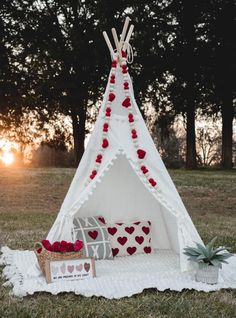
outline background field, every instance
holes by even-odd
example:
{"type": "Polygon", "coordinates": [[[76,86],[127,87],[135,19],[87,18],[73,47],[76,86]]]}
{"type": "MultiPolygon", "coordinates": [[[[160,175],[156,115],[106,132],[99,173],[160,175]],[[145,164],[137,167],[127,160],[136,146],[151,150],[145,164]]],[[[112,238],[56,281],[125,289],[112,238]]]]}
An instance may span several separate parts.
{"type": "MultiPolygon", "coordinates": [[[[0,317],[137,317],[217,317],[236,317],[236,291],[221,291],[207,294],[202,292],[186,291],[179,293],[167,291],[162,293],[155,290],[147,290],[141,294],[132,297],[119,300],[107,300],[103,298],[86,298],[69,294],[65,294],[58,296],[51,296],[46,293],[24,298],[23,300],[9,296],[9,288],[0,287],[0,317]]],[[[75,169],[39,168],[37,169],[0,169],[0,244],[15,248],[31,249],[34,242],[45,237],[56,216],[74,173],[75,169]]],[[[204,242],[216,235],[218,235],[218,245],[230,246],[236,254],[236,171],[199,170],[197,171],[171,170],[170,173],[204,242]]],[[[1,278],[0,285],[5,281],[1,278]]]]}

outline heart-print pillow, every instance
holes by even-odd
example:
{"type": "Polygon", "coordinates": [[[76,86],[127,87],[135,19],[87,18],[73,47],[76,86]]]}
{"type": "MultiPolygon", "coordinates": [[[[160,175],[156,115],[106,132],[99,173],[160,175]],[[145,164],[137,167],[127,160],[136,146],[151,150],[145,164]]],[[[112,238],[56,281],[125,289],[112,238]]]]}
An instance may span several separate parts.
{"type": "Polygon", "coordinates": [[[107,228],[112,250],[113,256],[123,256],[144,253],[148,254],[152,252],[151,241],[151,221],[138,221],[131,223],[123,223],[107,224],[107,228]]]}
{"type": "Polygon", "coordinates": [[[108,233],[105,220],[102,216],[91,217],[83,218],[75,217],[73,221],[75,240],[82,240],[84,243],[84,248],[83,252],[86,257],[93,257],[96,259],[113,259],[113,255],[111,249],[111,245],[109,240],[108,233]]]}

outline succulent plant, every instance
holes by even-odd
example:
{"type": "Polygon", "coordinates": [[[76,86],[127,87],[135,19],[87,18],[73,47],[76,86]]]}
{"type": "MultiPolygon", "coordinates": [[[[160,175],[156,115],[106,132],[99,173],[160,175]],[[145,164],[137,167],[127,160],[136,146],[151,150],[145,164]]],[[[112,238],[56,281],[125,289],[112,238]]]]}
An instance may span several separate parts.
{"type": "Polygon", "coordinates": [[[215,240],[216,242],[217,237],[214,237],[206,246],[196,243],[196,247],[188,247],[184,248],[184,254],[188,256],[188,260],[199,263],[203,263],[221,268],[222,268],[222,263],[229,263],[225,260],[232,256],[232,254],[227,251],[226,247],[222,247],[214,248],[215,240]]]}

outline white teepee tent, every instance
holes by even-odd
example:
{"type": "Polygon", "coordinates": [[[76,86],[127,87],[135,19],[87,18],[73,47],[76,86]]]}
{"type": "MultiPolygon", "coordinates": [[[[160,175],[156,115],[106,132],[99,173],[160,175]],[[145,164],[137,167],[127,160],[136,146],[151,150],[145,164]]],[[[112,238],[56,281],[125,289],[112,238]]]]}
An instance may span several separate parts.
{"type": "Polygon", "coordinates": [[[179,254],[181,270],[188,270],[188,262],[182,252],[185,245],[191,245],[195,242],[202,243],[201,239],[157,151],[138,108],[133,94],[132,83],[127,66],[127,52],[130,48],[129,42],[133,29],[132,24],[124,42],[124,38],[128,27],[129,20],[127,17],[119,42],[115,29],[111,29],[117,49],[117,54],[114,51],[105,31],[104,36],[109,48],[112,58],[112,65],[104,97],[94,129],[87,147],[56,220],[47,237],[51,241],[64,239],[73,241],[73,219],[75,215],[88,216],[103,215],[107,222],[128,222],[138,220],[150,220],[152,224],[152,244],[155,249],[171,249],[179,254]]]}

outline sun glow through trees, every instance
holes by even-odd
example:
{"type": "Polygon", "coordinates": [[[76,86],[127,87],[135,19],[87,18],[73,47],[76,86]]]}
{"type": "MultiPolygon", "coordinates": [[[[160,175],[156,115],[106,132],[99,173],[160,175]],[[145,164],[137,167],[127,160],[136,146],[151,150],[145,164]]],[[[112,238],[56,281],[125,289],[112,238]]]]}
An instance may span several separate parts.
{"type": "Polygon", "coordinates": [[[15,159],[13,150],[17,147],[16,146],[15,144],[5,140],[0,140],[0,163],[1,163],[6,166],[12,165],[14,163],[15,159]]]}

